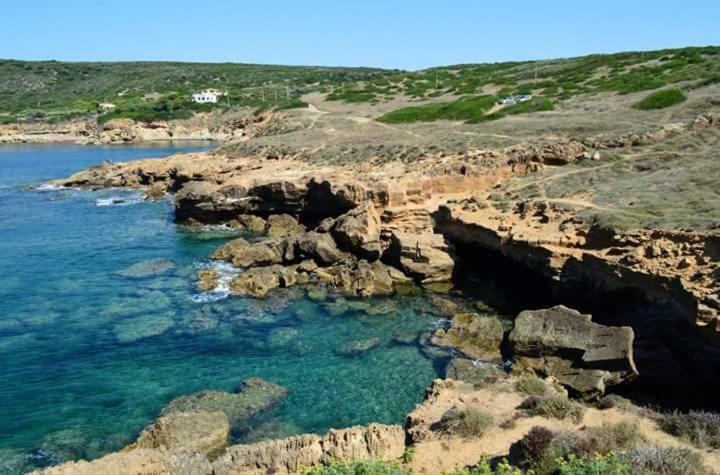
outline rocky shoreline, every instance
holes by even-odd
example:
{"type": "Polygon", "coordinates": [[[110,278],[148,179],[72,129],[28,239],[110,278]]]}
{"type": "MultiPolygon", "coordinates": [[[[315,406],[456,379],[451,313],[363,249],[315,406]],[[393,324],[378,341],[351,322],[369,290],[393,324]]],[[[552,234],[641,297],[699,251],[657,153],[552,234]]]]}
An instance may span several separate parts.
{"type": "MultiPolygon", "coordinates": [[[[717,115],[704,115],[687,124],[669,126],[642,136],[602,137],[591,140],[552,139],[495,150],[469,150],[457,156],[437,155],[417,163],[319,165],[288,156],[237,156],[223,150],[129,163],[100,165],[53,183],[60,186],[146,188],[148,200],[174,193],[175,221],[181,224],[225,224],[248,234],[217,248],[212,257],[243,270],[228,284],[233,294],[257,298],[301,284],[313,292],[330,292],[350,299],[399,294],[421,287],[433,292],[446,292],[462,279],[463,263],[485,254],[518,265],[548,288],[547,301],[596,307],[605,299],[617,299],[616,319],[609,322],[606,309],[599,319],[563,306],[520,312],[510,330],[492,318],[470,313],[455,313],[449,327],[430,335],[430,345],[453,351],[445,375],[467,382],[436,382],[429,391],[426,403],[409,416],[405,427],[374,425],[331,432],[326,436],[304,436],[219,449],[227,422],[215,411],[190,407],[188,419],[207,420],[223,430],[206,430],[196,441],[202,448],[172,445],[183,437],[161,434],[164,427],[183,429],[189,423],[161,418],[143,433],[131,450],[90,462],[71,463],[41,473],[91,473],[124,467],[132,473],[297,473],[301,467],[324,464],[334,459],[400,459],[410,444],[423,454],[415,468],[433,467],[444,470],[475,463],[481,453],[498,456],[510,454],[510,446],[526,433],[514,428],[495,440],[456,441],[463,456],[441,461],[447,442],[436,426],[453,406],[488,405],[524,376],[542,377],[552,393],[592,401],[601,400],[608,388],[658,376],[647,362],[665,358],[679,374],[689,359],[709,375],[716,374],[717,359],[702,357],[717,354],[720,331],[720,288],[717,283],[720,238],[716,232],[688,230],[614,230],[578,219],[569,211],[549,203],[522,201],[505,210],[489,206],[479,197],[508,178],[583,160],[602,160],[604,149],[637,146],[720,124],[717,115]],[[620,307],[631,300],[646,305],[662,305],[671,309],[672,321],[654,321],[646,315],[627,317],[620,307]],[[668,328],[681,328],[671,343],[668,328]],[[502,363],[512,363],[511,377],[503,367],[502,363]]],[[[510,398],[505,406],[492,408],[493,418],[520,420],[524,402],[510,398]]],[[[616,419],[641,424],[658,439],[652,420],[613,409],[616,419]]],[[[212,291],[221,277],[209,268],[198,274],[199,288],[212,291]]],[[[351,356],[373,346],[373,341],[364,341],[344,350],[351,356]]],[[[554,429],[581,431],[580,421],[554,429]]]]}

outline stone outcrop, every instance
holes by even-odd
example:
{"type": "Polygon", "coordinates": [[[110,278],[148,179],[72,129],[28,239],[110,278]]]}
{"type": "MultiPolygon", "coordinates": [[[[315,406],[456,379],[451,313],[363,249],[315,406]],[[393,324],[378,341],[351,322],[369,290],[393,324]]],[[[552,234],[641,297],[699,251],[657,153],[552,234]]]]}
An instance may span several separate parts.
{"type": "Polygon", "coordinates": [[[281,287],[290,287],[298,282],[299,275],[292,269],[278,265],[271,265],[271,266],[251,268],[235,277],[230,281],[230,289],[235,293],[242,296],[248,296],[258,298],[263,298],[272,290],[281,287]]]}
{"type": "Polygon", "coordinates": [[[633,358],[633,330],[628,327],[609,327],[593,323],[590,315],[585,315],[563,306],[558,306],[548,309],[521,312],[515,320],[514,327],[509,336],[510,350],[515,361],[515,371],[531,370],[543,376],[551,376],[565,386],[577,393],[590,397],[603,394],[608,387],[630,380],[638,375],[633,358]]]}
{"type": "Polygon", "coordinates": [[[206,390],[191,394],[181,396],[171,401],[162,411],[161,416],[165,416],[178,412],[185,413],[195,411],[215,412],[220,411],[226,415],[230,424],[231,428],[240,426],[254,417],[276,405],[286,397],[288,391],[284,387],[268,382],[260,378],[249,378],[244,380],[241,386],[237,392],[231,393],[222,391],[206,390]]]}
{"type": "Polygon", "coordinates": [[[437,329],[431,340],[433,344],[442,347],[453,348],[470,359],[501,359],[500,349],[503,339],[503,328],[501,322],[495,317],[483,317],[477,314],[469,313],[454,315],[449,329],[437,329]]]}
{"type": "Polygon", "coordinates": [[[416,234],[400,231],[392,231],[390,237],[390,243],[389,256],[390,262],[396,263],[399,269],[419,282],[424,284],[451,280],[455,264],[451,254],[451,250],[443,235],[430,232],[416,234]]]}
{"type": "Polygon", "coordinates": [[[218,411],[213,412],[201,411],[179,412],[175,411],[160,417],[143,431],[129,449],[158,449],[162,448],[177,452],[197,452],[208,456],[217,455],[227,446],[230,434],[230,427],[227,416],[224,412],[218,411]]]}
{"type": "Polygon", "coordinates": [[[154,449],[137,449],[132,451],[112,453],[91,462],[84,461],[70,462],[57,466],[32,472],[37,475],[156,475],[162,474],[173,475],[181,474],[186,475],[212,475],[212,467],[207,458],[203,454],[154,449]]]}
{"type": "Polygon", "coordinates": [[[326,436],[308,435],[295,436],[284,439],[267,441],[246,445],[237,445],[229,447],[224,455],[217,459],[213,464],[214,475],[263,475],[268,473],[281,474],[298,473],[301,469],[329,463],[335,460],[393,460],[401,457],[405,449],[405,434],[402,427],[377,424],[372,424],[366,427],[355,427],[339,430],[331,430],[326,436]]]}
{"type": "Polygon", "coordinates": [[[357,256],[371,261],[376,260],[380,257],[382,250],[380,242],[380,217],[371,200],[366,202],[342,215],[336,219],[331,229],[331,233],[340,248],[357,256]]]}

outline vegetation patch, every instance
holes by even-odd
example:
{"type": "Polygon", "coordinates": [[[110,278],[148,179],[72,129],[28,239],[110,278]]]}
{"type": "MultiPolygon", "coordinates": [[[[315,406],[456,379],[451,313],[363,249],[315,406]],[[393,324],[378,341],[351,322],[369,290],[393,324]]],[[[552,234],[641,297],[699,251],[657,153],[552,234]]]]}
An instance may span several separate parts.
{"type": "Polygon", "coordinates": [[[687,413],[683,413],[676,411],[662,417],[660,421],[660,426],[665,432],[688,441],[694,445],[702,448],[709,447],[715,449],[720,449],[720,414],[703,411],[691,411],[687,413]]]}
{"type": "Polygon", "coordinates": [[[480,96],[468,96],[449,102],[441,102],[416,106],[406,107],[387,113],[376,120],[386,123],[398,123],[431,122],[439,120],[472,121],[481,117],[495,104],[496,100],[495,96],[485,95],[480,96]]]}
{"type": "Polygon", "coordinates": [[[539,396],[546,394],[547,390],[547,386],[545,382],[541,379],[535,376],[522,376],[515,384],[515,389],[520,392],[528,395],[539,396]]]}
{"type": "Polygon", "coordinates": [[[687,449],[674,447],[662,447],[655,445],[642,445],[622,453],[619,457],[633,469],[632,473],[647,474],[680,475],[699,475],[707,473],[703,465],[702,459],[700,455],[687,449]]]}
{"type": "Polygon", "coordinates": [[[395,462],[377,461],[359,461],[347,462],[337,461],[325,466],[316,467],[303,472],[304,475],[410,475],[411,472],[405,469],[399,464],[395,462]]]}
{"type": "Polygon", "coordinates": [[[580,404],[573,401],[564,396],[557,395],[543,397],[533,396],[528,398],[520,405],[520,409],[524,409],[531,416],[538,416],[563,420],[566,419],[571,419],[577,422],[581,422],[584,412],[584,407],[580,404]]]}
{"type": "Polygon", "coordinates": [[[666,108],[683,102],[687,100],[687,96],[679,89],[665,89],[651,94],[642,100],[633,105],[634,108],[640,110],[652,110],[666,108]]]}
{"type": "Polygon", "coordinates": [[[442,418],[437,427],[444,432],[454,435],[459,435],[465,437],[480,437],[488,431],[494,424],[494,419],[492,415],[484,411],[473,409],[466,409],[461,411],[448,411],[442,418]]]}

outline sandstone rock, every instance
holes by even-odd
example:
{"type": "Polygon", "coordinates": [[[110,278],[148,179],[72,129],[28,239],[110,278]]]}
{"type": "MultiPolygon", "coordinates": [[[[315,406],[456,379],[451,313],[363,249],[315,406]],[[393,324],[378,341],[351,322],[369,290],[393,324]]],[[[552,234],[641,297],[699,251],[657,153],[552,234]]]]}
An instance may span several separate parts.
{"type": "Polygon", "coordinates": [[[395,460],[402,456],[405,449],[405,435],[401,426],[390,426],[378,424],[372,424],[366,427],[356,427],[340,430],[331,430],[326,436],[310,435],[293,436],[285,439],[265,441],[253,444],[232,446],[227,449],[226,453],[213,463],[214,475],[264,475],[269,473],[280,474],[298,473],[304,468],[327,464],[336,460],[395,460]]]}
{"type": "Polygon", "coordinates": [[[212,269],[202,269],[198,274],[198,281],[199,279],[198,288],[202,291],[209,291],[215,289],[219,284],[220,276],[218,272],[212,269]]]}
{"type": "Polygon", "coordinates": [[[342,215],[336,219],[330,232],[340,248],[346,251],[351,252],[357,256],[372,261],[377,260],[381,255],[380,234],[380,218],[371,200],[342,215]]]}
{"type": "Polygon", "coordinates": [[[516,319],[514,327],[509,336],[510,349],[516,362],[516,369],[530,369],[543,376],[551,376],[570,389],[587,397],[592,397],[603,394],[607,387],[618,384],[633,378],[638,374],[633,358],[633,346],[634,333],[630,327],[608,327],[591,322],[591,316],[583,314],[563,306],[557,306],[549,309],[521,312],[516,319]]]}
{"type": "Polygon", "coordinates": [[[266,233],[267,221],[258,216],[246,214],[241,214],[229,222],[232,227],[246,231],[250,233],[260,235],[266,233]]]}
{"type": "Polygon", "coordinates": [[[188,412],[172,412],[159,418],[152,424],[144,429],[136,441],[128,448],[133,449],[145,448],[152,449],[164,448],[176,452],[198,452],[210,456],[220,453],[227,445],[230,433],[230,427],[227,416],[221,411],[210,412],[204,411],[192,411],[188,412]]]}
{"type": "Polygon", "coordinates": [[[161,275],[170,271],[175,267],[172,262],[162,259],[157,259],[153,260],[148,260],[139,262],[117,272],[116,274],[125,278],[140,279],[161,275]]]}
{"type": "Polygon", "coordinates": [[[265,228],[266,235],[271,238],[277,238],[290,236],[300,234],[305,232],[305,228],[292,216],[285,214],[280,214],[278,215],[271,215],[268,219],[265,228]]]}
{"type": "Polygon", "coordinates": [[[286,261],[295,262],[304,259],[312,259],[318,264],[322,266],[327,266],[348,257],[348,256],[340,251],[331,236],[327,234],[312,231],[290,238],[287,242],[285,257],[286,261]]]}
{"type": "Polygon", "coordinates": [[[336,348],[335,353],[342,356],[351,357],[359,356],[380,345],[380,339],[376,337],[374,338],[359,340],[354,340],[346,343],[336,348]]]}
{"type": "Polygon", "coordinates": [[[38,475],[178,475],[212,475],[212,467],[206,456],[200,453],[172,452],[167,450],[151,449],[137,449],[126,452],[113,453],[91,462],[82,461],[70,462],[57,466],[39,470],[31,473],[38,475]]]}
{"type": "Polygon", "coordinates": [[[162,411],[162,416],[178,412],[204,411],[209,412],[222,411],[227,417],[231,428],[239,427],[258,415],[274,406],[286,397],[287,389],[283,387],[266,381],[260,378],[246,378],[237,392],[231,393],[222,391],[206,390],[188,395],[181,396],[171,401],[162,411]]]}
{"type": "Polygon", "coordinates": [[[291,269],[278,265],[252,268],[240,274],[232,279],[230,283],[230,288],[235,294],[259,298],[263,298],[272,290],[279,287],[289,287],[297,283],[297,274],[291,269]]]}
{"type": "Polygon", "coordinates": [[[153,201],[162,199],[166,193],[166,185],[163,183],[155,183],[147,189],[144,195],[145,200],[153,201]]]}
{"type": "Polygon", "coordinates": [[[267,266],[283,263],[287,244],[285,240],[281,239],[268,239],[254,243],[250,243],[242,238],[238,238],[225,244],[215,251],[211,257],[215,259],[230,261],[236,266],[244,268],[248,268],[262,266],[267,266]]]}
{"type": "Polygon", "coordinates": [[[504,370],[494,363],[473,361],[466,358],[457,357],[451,359],[445,369],[445,377],[450,379],[462,381],[476,385],[485,383],[494,380],[507,378],[507,374],[504,370]]]}
{"type": "Polygon", "coordinates": [[[434,345],[453,348],[471,359],[501,359],[500,348],[503,338],[503,328],[501,323],[496,317],[485,317],[471,313],[465,313],[454,316],[449,330],[437,329],[431,340],[434,345]]]}
{"type": "Polygon", "coordinates": [[[377,295],[392,295],[395,282],[405,282],[405,278],[401,273],[378,261],[371,264],[364,260],[348,260],[339,262],[331,267],[318,269],[315,273],[319,279],[326,282],[339,291],[348,295],[366,297],[377,295]]]}
{"type": "Polygon", "coordinates": [[[425,233],[415,234],[398,231],[393,231],[391,235],[391,245],[388,251],[390,261],[405,273],[421,283],[443,282],[451,279],[454,268],[454,261],[450,255],[450,248],[441,234],[425,233]]]}

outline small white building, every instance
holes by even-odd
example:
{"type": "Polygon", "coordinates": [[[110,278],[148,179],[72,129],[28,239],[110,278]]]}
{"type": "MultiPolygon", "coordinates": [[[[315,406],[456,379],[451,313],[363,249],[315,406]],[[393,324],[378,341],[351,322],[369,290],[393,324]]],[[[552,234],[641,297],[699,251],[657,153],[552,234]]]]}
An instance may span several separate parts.
{"type": "Polygon", "coordinates": [[[196,103],[218,103],[218,98],[224,95],[224,92],[214,89],[207,89],[192,94],[192,101],[196,103]]]}

